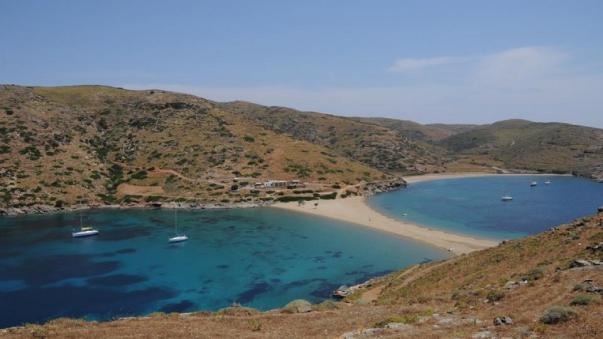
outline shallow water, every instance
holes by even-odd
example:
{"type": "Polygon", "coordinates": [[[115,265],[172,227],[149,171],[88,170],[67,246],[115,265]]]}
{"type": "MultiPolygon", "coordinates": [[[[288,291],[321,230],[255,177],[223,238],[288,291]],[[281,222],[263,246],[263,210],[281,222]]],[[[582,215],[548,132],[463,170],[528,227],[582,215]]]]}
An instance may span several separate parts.
{"type": "Polygon", "coordinates": [[[293,299],[302,298],[315,302],[328,298],[332,290],[342,284],[351,284],[422,261],[440,259],[448,256],[443,251],[361,227],[331,220],[269,208],[187,211],[178,211],[179,228],[189,236],[189,242],[171,245],[166,240],[173,235],[173,210],[101,210],[84,212],[85,222],[100,229],[100,236],[80,239],[71,239],[72,227],[79,226],[79,213],[38,216],[0,217],[0,328],[61,317],[84,317],[90,319],[109,319],[120,316],[146,314],[157,311],[170,312],[175,311],[216,310],[235,302],[265,310],[282,306],[293,299]]]}
{"type": "Polygon", "coordinates": [[[401,190],[379,194],[369,199],[369,204],[380,212],[401,220],[406,220],[431,227],[454,232],[495,239],[509,239],[537,233],[557,225],[568,222],[576,218],[596,213],[597,207],[603,205],[603,185],[587,179],[565,176],[493,176],[485,177],[439,180],[415,183],[401,190]],[[512,202],[502,202],[501,197],[508,194],[514,198],[512,202]],[[529,187],[532,181],[538,181],[537,187],[529,187]],[[550,186],[543,183],[547,180],[551,180],[550,186]]]}

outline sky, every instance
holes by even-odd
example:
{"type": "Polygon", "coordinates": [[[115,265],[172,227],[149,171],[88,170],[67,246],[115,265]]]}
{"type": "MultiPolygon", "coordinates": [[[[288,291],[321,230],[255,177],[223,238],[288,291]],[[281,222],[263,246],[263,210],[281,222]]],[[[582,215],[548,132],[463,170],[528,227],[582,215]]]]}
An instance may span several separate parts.
{"type": "Polygon", "coordinates": [[[243,100],[349,116],[382,116],[428,123],[486,123],[512,118],[522,118],[537,121],[560,121],[603,128],[603,0],[491,1],[353,1],[270,1],[264,0],[176,1],[0,0],[0,83],[27,85],[56,85],[101,84],[136,89],[156,88],[184,92],[219,101],[243,100]]]}

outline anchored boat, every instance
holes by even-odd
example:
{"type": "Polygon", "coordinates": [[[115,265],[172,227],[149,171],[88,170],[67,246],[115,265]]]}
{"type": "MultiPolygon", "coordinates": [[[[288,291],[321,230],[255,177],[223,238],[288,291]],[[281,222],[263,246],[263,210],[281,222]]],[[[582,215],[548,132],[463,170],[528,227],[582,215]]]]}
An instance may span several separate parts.
{"type": "Polygon", "coordinates": [[[174,243],[183,242],[188,240],[188,237],[184,234],[178,234],[177,225],[177,209],[174,209],[174,224],[175,236],[170,238],[169,238],[168,242],[170,243],[174,243]]]}
{"type": "Polygon", "coordinates": [[[89,226],[83,226],[83,222],[81,214],[80,216],[80,230],[78,231],[72,232],[72,237],[75,238],[83,237],[94,236],[99,234],[99,231],[89,226]]]}

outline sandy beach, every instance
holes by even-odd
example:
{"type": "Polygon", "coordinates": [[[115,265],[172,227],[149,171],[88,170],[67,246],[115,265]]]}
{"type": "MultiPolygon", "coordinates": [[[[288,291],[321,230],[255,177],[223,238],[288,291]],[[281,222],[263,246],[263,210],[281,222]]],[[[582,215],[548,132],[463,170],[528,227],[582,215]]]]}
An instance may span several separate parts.
{"type": "MultiPolygon", "coordinates": [[[[367,205],[365,197],[350,197],[350,198],[331,200],[320,200],[317,206],[311,201],[299,206],[297,202],[283,203],[275,203],[272,207],[310,214],[339,220],[365,226],[422,242],[448,250],[457,255],[495,246],[499,243],[493,240],[475,238],[470,236],[451,233],[391,218],[376,211],[367,205]]],[[[409,184],[426,181],[472,177],[497,176],[536,175],[534,174],[503,174],[481,173],[454,173],[452,174],[433,174],[418,176],[409,176],[404,178],[409,184]]]]}

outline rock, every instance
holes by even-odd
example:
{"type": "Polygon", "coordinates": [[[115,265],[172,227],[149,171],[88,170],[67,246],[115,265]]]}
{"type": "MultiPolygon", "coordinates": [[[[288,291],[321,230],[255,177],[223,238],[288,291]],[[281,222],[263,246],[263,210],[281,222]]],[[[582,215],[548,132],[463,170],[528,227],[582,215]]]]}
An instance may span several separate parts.
{"type": "Polygon", "coordinates": [[[590,261],[581,259],[576,259],[570,264],[570,268],[583,267],[590,266],[592,265],[590,261]]]}
{"type": "Polygon", "coordinates": [[[587,249],[597,252],[595,251],[603,251],[603,242],[599,242],[598,244],[595,244],[587,247],[587,249]]]}
{"type": "Polygon", "coordinates": [[[284,312],[289,313],[302,313],[311,312],[312,310],[312,304],[309,302],[305,300],[301,299],[297,299],[292,301],[286,305],[283,309],[284,312]]]}
{"type": "Polygon", "coordinates": [[[503,317],[498,317],[494,318],[493,323],[495,326],[506,325],[510,325],[513,323],[512,319],[508,316],[501,316],[503,317]]]}
{"type": "Polygon", "coordinates": [[[600,260],[593,259],[595,260],[590,260],[590,262],[591,264],[596,266],[603,265],[603,262],[600,260]]]}
{"type": "Polygon", "coordinates": [[[471,336],[471,338],[480,339],[493,338],[493,334],[489,331],[488,331],[484,330],[486,331],[481,331],[476,333],[471,336]]]}
{"type": "Polygon", "coordinates": [[[401,323],[397,323],[393,322],[395,323],[389,323],[385,325],[385,328],[389,329],[393,329],[401,331],[406,331],[412,329],[413,327],[412,325],[401,323]]]}
{"type": "Polygon", "coordinates": [[[347,339],[364,338],[369,337],[378,336],[384,333],[386,329],[380,328],[367,328],[369,329],[358,330],[344,333],[340,338],[347,339]]]}
{"type": "Polygon", "coordinates": [[[513,289],[519,287],[519,283],[515,281],[508,281],[504,286],[505,289],[513,289]]]}

